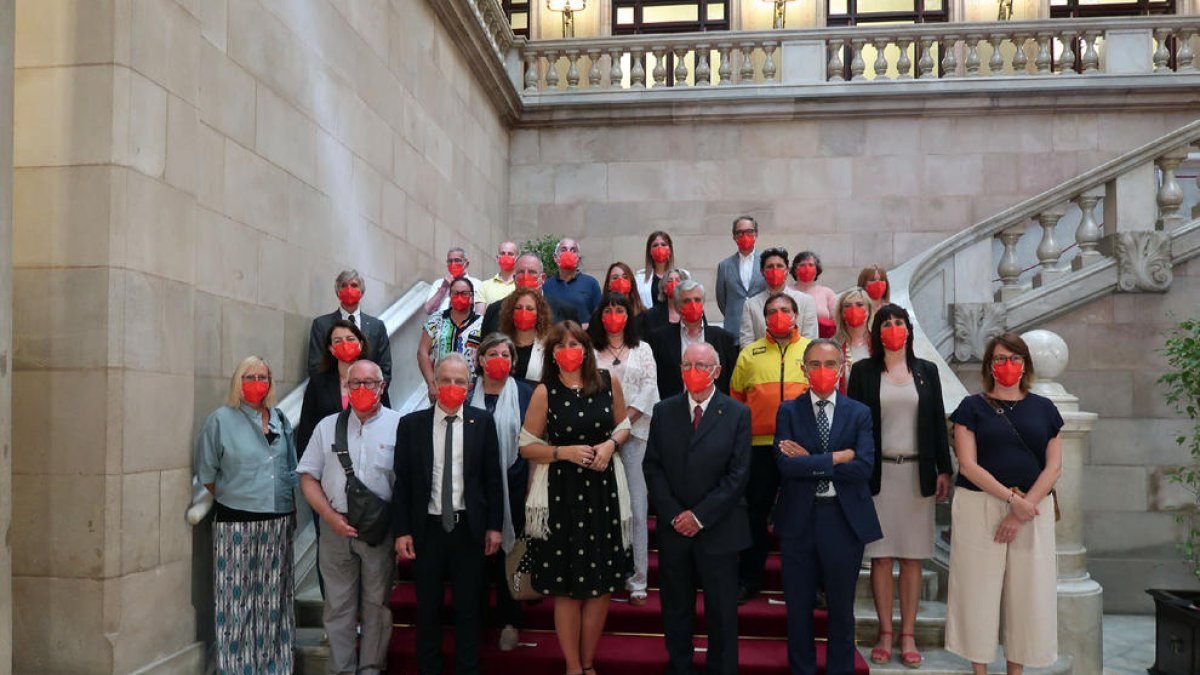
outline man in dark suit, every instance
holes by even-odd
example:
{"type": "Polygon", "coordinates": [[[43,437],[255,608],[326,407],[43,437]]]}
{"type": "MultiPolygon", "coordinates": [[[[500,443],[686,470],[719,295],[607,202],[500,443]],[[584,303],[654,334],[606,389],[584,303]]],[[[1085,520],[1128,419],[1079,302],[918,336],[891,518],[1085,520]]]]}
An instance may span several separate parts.
{"type": "Polygon", "coordinates": [[[491,415],[484,410],[463,405],[470,376],[466,358],[452,352],[437,365],[438,402],[431,408],[412,413],[399,420],[395,452],[396,481],[393,493],[393,530],[397,538],[394,549],[399,560],[412,560],[418,603],[417,630],[417,659],[421,675],[440,675],[442,671],[441,619],[445,579],[452,582],[455,614],[455,672],[463,675],[480,673],[480,644],[485,586],[485,557],[496,552],[500,546],[503,514],[497,431],[491,415]]]}
{"type": "MultiPolygon", "coordinates": [[[[545,279],[542,262],[536,254],[528,252],[518,256],[514,270],[514,278],[517,288],[532,288],[541,291],[545,279]]],[[[566,320],[571,320],[578,323],[586,321],[590,317],[579,317],[573,305],[565,301],[543,294],[551,309],[553,322],[557,323],[566,320]]],[[[500,300],[487,305],[481,328],[481,335],[486,336],[499,330],[499,313],[504,300],[500,300]]]]}
{"type": "Polygon", "coordinates": [[[827,674],[848,675],[855,671],[854,623],[855,589],[865,544],[883,537],[868,485],[876,456],[870,411],[866,406],[836,393],[842,362],[840,345],[826,338],[812,341],[805,350],[804,363],[810,391],[779,406],[775,437],[782,487],[775,514],[775,531],[780,540],[783,554],[783,580],[788,613],[788,658],[791,675],[813,675],[816,671],[816,653],[813,635],[813,605],[818,584],[825,588],[828,608],[827,674]]]}
{"type": "Polygon", "coordinates": [[[370,349],[370,353],[365,353],[361,356],[378,364],[383,373],[385,384],[383,405],[388,406],[387,387],[391,380],[392,361],[388,333],[383,321],[361,312],[360,303],[365,290],[365,283],[356,269],[350,269],[340,272],[335,281],[335,289],[340,305],[334,312],[316,317],[311,324],[307,361],[307,375],[311,378],[321,370],[322,362],[326,349],[325,341],[334,322],[340,319],[355,323],[367,339],[370,349]]]}
{"type": "Polygon", "coordinates": [[[735,335],[719,327],[710,325],[706,322],[704,315],[705,289],[697,281],[689,280],[680,283],[675,287],[673,301],[681,316],[679,324],[671,324],[652,333],[647,339],[655,358],[660,399],[664,399],[684,391],[680,368],[681,358],[686,346],[704,342],[711,345],[715,350],[721,367],[715,383],[721,393],[728,395],[730,379],[739,351],[735,335]]]}
{"type": "Polygon", "coordinates": [[[655,405],[643,465],[650,496],[659,518],[658,539],[662,574],[660,579],[665,639],[669,656],[668,672],[672,675],[693,674],[693,629],[697,586],[703,590],[708,637],[707,672],[714,675],[734,675],[738,669],[737,625],[738,553],[751,543],[744,492],[748,481],[751,434],[749,408],[716,390],[714,379],[721,369],[714,348],[702,342],[685,350],[682,367],[688,390],[655,405]]]}
{"type": "Polygon", "coordinates": [[[739,334],[740,324],[745,300],[765,290],[766,283],[760,268],[759,257],[755,250],[758,226],[754,218],[747,216],[740,216],[733,221],[732,235],[738,249],[736,253],[718,263],[715,294],[719,309],[723,315],[723,325],[726,330],[735,335],[739,334]]]}

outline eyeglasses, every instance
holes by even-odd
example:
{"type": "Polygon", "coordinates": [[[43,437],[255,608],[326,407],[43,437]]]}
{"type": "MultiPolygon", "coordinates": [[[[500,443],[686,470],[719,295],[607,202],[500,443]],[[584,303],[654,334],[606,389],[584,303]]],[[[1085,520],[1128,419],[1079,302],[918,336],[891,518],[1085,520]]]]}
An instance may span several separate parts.
{"type": "Polygon", "coordinates": [[[454,258],[447,258],[447,264],[458,263],[465,263],[467,259],[459,257],[454,258]]]}
{"type": "Polygon", "coordinates": [[[474,293],[471,291],[459,291],[455,292],[451,292],[451,297],[471,297],[474,293]]]}
{"type": "Polygon", "coordinates": [[[1020,364],[1024,363],[1024,358],[1020,355],[1014,354],[1012,355],[1000,355],[992,357],[992,364],[1006,365],[1007,363],[1020,364]]]}
{"type": "Polygon", "coordinates": [[[757,228],[750,228],[748,229],[740,229],[735,232],[735,236],[745,235],[750,234],[757,234],[757,228]]]}
{"type": "Polygon", "coordinates": [[[571,252],[578,253],[580,249],[576,246],[571,247],[558,247],[557,251],[561,253],[561,252],[565,252],[569,251],[571,252]]]}
{"type": "Polygon", "coordinates": [[[363,387],[367,387],[373,389],[381,385],[384,381],[377,379],[363,380],[359,380],[349,380],[347,384],[349,389],[354,390],[363,387]]]}
{"type": "Polygon", "coordinates": [[[270,380],[270,375],[256,375],[248,374],[242,376],[242,381],[269,382],[270,380]]]}
{"type": "Polygon", "coordinates": [[[718,366],[716,364],[692,363],[685,361],[680,364],[681,371],[698,370],[708,373],[710,373],[718,366]]]}

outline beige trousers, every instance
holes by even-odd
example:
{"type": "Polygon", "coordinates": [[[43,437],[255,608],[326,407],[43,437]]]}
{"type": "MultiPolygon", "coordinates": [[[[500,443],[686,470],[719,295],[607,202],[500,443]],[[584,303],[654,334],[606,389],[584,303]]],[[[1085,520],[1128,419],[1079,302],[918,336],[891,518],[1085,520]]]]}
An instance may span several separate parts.
{"type": "Polygon", "coordinates": [[[952,506],[952,529],[945,649],[975,663],[990,663],[995,657],[1002,618],[1005,656],[1008,661],[1032,667],[1047,667],[1057,660],[1057,573],[1053,498],[1048,496],[1038,505],[1040,515],[1021,527],[1012,543],[1000,544],[994,541],[995,531],[1008,512],[1008,504],[984,492],[956,489],[952,506]]]}

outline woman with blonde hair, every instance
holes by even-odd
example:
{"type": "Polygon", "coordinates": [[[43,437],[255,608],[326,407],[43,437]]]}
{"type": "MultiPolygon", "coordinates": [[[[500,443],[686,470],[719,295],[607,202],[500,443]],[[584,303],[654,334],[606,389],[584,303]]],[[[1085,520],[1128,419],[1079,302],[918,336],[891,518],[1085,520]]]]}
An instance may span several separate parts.
{"type": "Polygon", "coordinates": [[[239,365],[231,377],[226,403],[209,415],[202,426],[196,442],[194,472],[214,497],[214,592],[218,669],[222,672],[292,672],[295,625],[293,605],[292,550],[296,456],[289,421],[275,405],[275,385],[269,365],[258,356],[248,356],[239,365]]]}
{"type": "Polygon", "coordinates": [[[874,314],[874,306],[867,292],[862,287],[854,287],[839,295],[835,314],[836,332],[833,339],[841,346],[843,353],[843,367],[839,383],[839,391],[845,394],[853,364],[871,357],[871,339],[869,327],[874,314]]]}

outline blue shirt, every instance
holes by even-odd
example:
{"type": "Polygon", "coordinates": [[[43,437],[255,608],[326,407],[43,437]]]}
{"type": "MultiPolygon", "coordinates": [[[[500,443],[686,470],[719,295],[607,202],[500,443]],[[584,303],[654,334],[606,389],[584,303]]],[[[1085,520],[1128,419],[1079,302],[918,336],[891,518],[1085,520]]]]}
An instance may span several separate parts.
{"type": "Polygon", "coordinates": [[[595,278],[579,271],[570,281],[564,281],[557,276],[546,279],[543,285],[542,291],[544,296],[557,299],[574,307],[581,323],[588,323],[593,312],[600,302],[601,298],[601,287],[595,278]]]}
{"type": "MultiPolygon", "coordinates": [[[[1036,481],[1044,467],[1046,447],[1053,438],[1057,436],[1064,422],[1056,406],[1049,399],[1029,392],[1025,398],[1017,402],[1002,401],[1003,414],[999,413],[979,395],[966,396],[950,417],[951,421],[972,431],[975,435],[977,463],[1006,487],[1016,487],[1027,492],[1036,481]],[[1004,420],[1006,415],[1013,425],[1004,420]]],[[[974,491],[981,490],[960,473],[956,480],[957,486],[974,491]]]]}
{"type": "Polygon", "coordinates": [[[294,512],[293,488],[296,484],[296,458],[290,425],[277,409],[270,410],[268,429],[275,437],[270,444],[262,430],[261,413],[242,403],[239,407],[221,406],[205,420],[196,442],[195,472],[203,484],[215,484],[214,499],[223,506],[247,512],[281,514],[294,512]]]}

